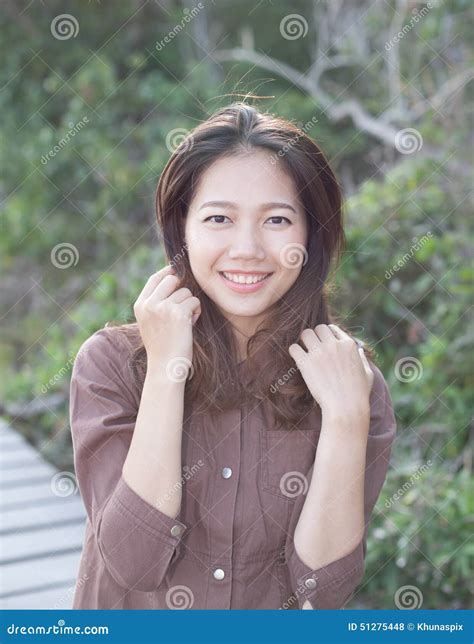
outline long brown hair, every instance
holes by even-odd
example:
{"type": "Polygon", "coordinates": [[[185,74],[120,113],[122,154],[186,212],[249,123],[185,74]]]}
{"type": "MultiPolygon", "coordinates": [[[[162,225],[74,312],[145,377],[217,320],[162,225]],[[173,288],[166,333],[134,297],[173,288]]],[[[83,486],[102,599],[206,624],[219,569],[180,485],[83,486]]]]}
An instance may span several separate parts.
{"type": "MultiPolygon", "coordinates": [[[[270,404],[276,425],[289,428],[309,412],[316,404],[288,351],[289,346],[297,341],[303,329],[337,321],[329,311],[330,271],[338,262],[345,243],[342,216],[342,194],[336,178],[320,148],[304,131],[288,121],[268,113],[263,113],[247,103],[239,102],[221,109],[192,131],[172,154],[159,179],[156,196],[156,214],[168,260],[175,268],[184,286],[200,299],[202,313],[193,328],[193,376],[186,381],[185,400],[198,412],[226,410],[238,406],[245,399],[267,400],[270,404]],[[239,371],[234,333],[230,324],[197,283],[191,270],[185,242],[184,229],[188,208],[203,172],[219,158],[262,149],[271,153],[271,162],[281,162],[293,180],[307,220],[308,238],[305,260],[297,280],[278,302],[267,313],[266,318],[248,342],[246,368],[250,377],[243,382],[239,371]]],[[[142,386],[146,370],[146,349],[140,341],[130,359],[137,386],[142,386]]],[[[137,323],[120,327],[137,335],[137,323]]],[[[368,356],[372,356],[372,349],[365,347],[368,356]]]]}

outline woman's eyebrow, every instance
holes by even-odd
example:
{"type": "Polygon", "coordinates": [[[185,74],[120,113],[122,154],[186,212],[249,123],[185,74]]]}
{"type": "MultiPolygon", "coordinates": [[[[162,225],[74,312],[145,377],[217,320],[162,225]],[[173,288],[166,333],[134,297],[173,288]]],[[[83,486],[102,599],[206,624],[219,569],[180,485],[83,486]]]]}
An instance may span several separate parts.
{"type": "MultiPolygon", "coordinates": [[[[295,208],[289,204],[284,202],[268,202],[260,206],[260,210],[264,211],[274,209],[288,209],[292,211],[297,215],[295,208]]],[[[231,209],[237,209],[239,205],[233,202],[225,201],[209,201],[211,202],[206,202],[200,206],[199,211],[207,207],[217,207],[231,209]]]]}

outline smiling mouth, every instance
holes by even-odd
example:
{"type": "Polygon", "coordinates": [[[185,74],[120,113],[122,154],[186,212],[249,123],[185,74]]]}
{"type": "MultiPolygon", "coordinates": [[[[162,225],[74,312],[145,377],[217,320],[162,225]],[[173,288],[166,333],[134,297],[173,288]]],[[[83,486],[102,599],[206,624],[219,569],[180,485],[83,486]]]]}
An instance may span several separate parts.
{"type": "Polygon", "coordinates": [[[269,278],[273,273],[262,274],[258,274],[252,275],[253,274],[234,273],[230,273],[223,271],[219,271],[219,273],[223,278],[232,283],[237,284],[246,285],[250,285],[257,284],[269,278]]]}

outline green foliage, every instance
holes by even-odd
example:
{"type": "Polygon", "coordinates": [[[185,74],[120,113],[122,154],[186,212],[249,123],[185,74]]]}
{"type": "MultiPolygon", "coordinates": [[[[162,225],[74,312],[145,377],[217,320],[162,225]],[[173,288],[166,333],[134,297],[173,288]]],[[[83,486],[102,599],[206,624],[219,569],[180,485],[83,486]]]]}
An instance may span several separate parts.
{"type": "MultiPolygon", "coordinates": [[[[421,588],[425,608],[468,607],[473,548],[469,538],[472,527],[472,449],[467,442],[474,381],[469,350],[472,345],[472,219],[466,173],[469,133],[464,122],[429,110],[418,126],[427,149],[434,146],[442,155],[397,155],[355,128],[350,118],[334,123],[320,104],[284,79],[243,62],[221,67],[204,54],[191,25],[185,25],[187,37],[176,37],[158,52],[158,44],[181,20],[184,12],[178,3],[168,3],[166,12],[154,3],[81,4],[71,9],[81,25],[78,37],[63,41],[51,37],[50,21],[65,9],[59,0],[47,3],[32,3],[14,18],[14,2],[0,18],[3,34],[0,155],[3,229],[0,238],[0,268],[5,278],[5,315],[0,347],[0,363],[5,374],[0,386],[2,402],[24,405],[36,397],[61,395],[64,403],[20,426],[25,435],[61,470],[73,467],[67,401],[73,357],[84,340],[110,320],[131,321],[134,303],[148,276],[163,265],[163,253],[154,220],[154,195],[158,178],[169,156],[167,137],[176,127],[187,131],[238,92],[252,91],[271,97],[257,102],[307,129],[321,146],[339,176],[349,175],[354,188],[345,210],[347,247],[336,275],[335,310],[342,313],[344,325],[375,346],[378,363],[387,380],[397,416],[398,431],[393,460],[369,534],[366,577],[353,603],[372,608],[393,608],[395,590],[410,583],[421,588]],[[66,268],[53,261],[53,248],[63,243],[73,244],[77,261],[66,268]],[[385,502],[430,458],[434,465],[388,508],[385,502]],[[408,357],[419,361],[418,377],[403,382],[397,375],[397,364],[408,357]],[[82,122],[83,126],[54,152],[71,128],[82,122]]],[[[300,41],[282,39],[277,25],[290,10],[285,6],[246,3],[216,4],[208,17],[210,32],[223,49],[240,45],[241,33],[250,28],[260,50],[303,71],[310,67],[315,33],[300,41]]],[[[424,95],[434,80],[425,65],[437,49],[452,64],[470,41],[467,0],[452,0],[433,11],[406,36],[408,47],[400,47],[401,68],[414,100],[424,95]],[[414,75],[412,43],[420,43],[417,33],[429,44],[418,52],[424,72],[414,75]],[[448,22],[458,33],[458,42],[443,30],[448,22]]],[[[362,87],[365,109],[380,115],[388,107],[383,56],[376,57],[377,82],[357,63],[323,75],[326,89],[345,87],[344,100],[362,87]]],[[[387,2],[382,11],[367,11],[367,49],[375,44],[382,50],[390,11],[387,2]]],[[[292,2],[291,12],[302,14],[311,23],[312,13],[326,11],[325,3],[292,2]]],[[[346,41],[339,53],[352,55],[346,41]]]]}
{"type": "MultiPolygon", "coordinates": [[[[474,556],[472,536],[474,509],[474,483],[467,470],[452,473],[436,461],[411,487],[407,483],[417,468],[405,469],[405,474],[391,469],[385,488],[387,495],[382,494],[376,508],[370,530],[367,549],[365,582],[361,584],[361,593],[369,591],[370,607],[376,609],[397,607],[394,601],[396,591],[406,585],[416,586],[422,592],[423,600],[422,609],[456,609],[469,607],[474,587],[472,583],[474,556]],[[401,489],[400,498],[390,503],[390,496],[401,489]]],[[[357,603],[358,593],[353,602],[357,603]]]]}

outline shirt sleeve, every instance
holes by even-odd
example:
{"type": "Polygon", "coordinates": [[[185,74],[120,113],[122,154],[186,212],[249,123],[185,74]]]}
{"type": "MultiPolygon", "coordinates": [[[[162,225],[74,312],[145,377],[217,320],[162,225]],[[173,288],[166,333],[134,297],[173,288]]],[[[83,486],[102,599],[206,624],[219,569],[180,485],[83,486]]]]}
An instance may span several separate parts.
{"type": "Polygon", "coordinates": [[[122,469],[131,441],[138,411],[137,401],[130,388],[130,377],[127,373],[126,356],[115,339],[110,338],[112,329],[103,328],[89,337],[80,348],[74,362],[70,386],[70,422],[73,442],[75,471],[79,488],[101,557],[109,573],[120,586],[128,590],[152,591],[160,585],[188,526],[177,518],[172,518],[150,504],[132,490],[122,477],[122,469]]]}
{"type": "MultiPolygon", "coordinates": [[[[391,448],[396,432],[396,422],[392,402],[387,384],[379,368],[371,363],[374,374],[374,381],[370,397],[370,424],[366,456],[366,466],[364,484],[364,502],[365,528],[363,537],[356,547],[347,555],[316,570],[310,568],[299,557],[294,546],[294,533],[306,496],[300,495],[294,505],[290,521],[290,526],[285,546],[285,556],[292,588],[300,609],[307,599],[313,609],[340,609],[349,601],[364,575],[368,525],[375,505],[385,480],[388,467],[391,448]]],[[[312,465],[307,477],[310,483],[313,469],[312,465]]]]}

